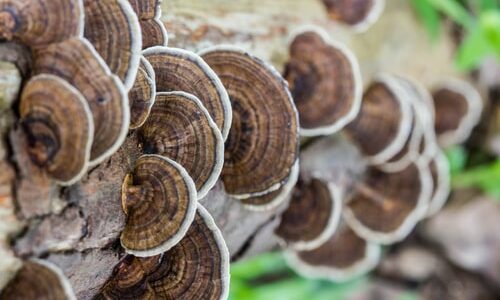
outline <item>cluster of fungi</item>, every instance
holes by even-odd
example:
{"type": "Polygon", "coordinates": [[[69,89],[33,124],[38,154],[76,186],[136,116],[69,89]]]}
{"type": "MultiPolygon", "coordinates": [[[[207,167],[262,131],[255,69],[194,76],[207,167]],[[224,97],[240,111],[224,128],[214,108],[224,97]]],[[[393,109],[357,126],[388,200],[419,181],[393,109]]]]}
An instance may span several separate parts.
{"type": "MultiPolygon", "coordinates": [[[[290,266],[305,276],[344,280],[368,271],[378,263],[381,246],[404,239],[419,221],[437,212],[443,205],[449,193],[448,166],[440,148],[463,142],[480,118],[481,100],[475,89],[463,81],[448,80],[430,92],[413,80],[393,74],[381,74],[364,89],[356,57],[345,47],[318,29],[308,28],[295,35],[290,45],[290,56],[282,75],[270,65],[241,49],[231,46],[215,46],[196,53],[168,46],[167,32],[160,20],[160,0],[0,0],[0,40],[22,44],[28,48],[32,65],[18,101],[17,133],[24,142],[23,152],[30,162],[28,166],[32,185],[54,184],[66,186],[78,183],[89,169],[104,162],[114,154],[127,139],[135,139],[140,153],[122,183],[120,201],[126,220],[119,242],[126,253],[96,297],[102,299],[227,299],[229,287],[229,253],[221,233],[209,212],[198,202],[221,180],[228,195],[252,211],[270,211],[285,206],[275,233],[285,250],[290,266]],[[344,175],[345,186],[336,186],[326,165],[299,164],[301,142],[314,137],[314,144],[303,152],[312,151],[327,135],[344,134],[360,152],[365,167],[360,177],[344,175]]],[[[22,266],[0,293],[0,299],[76,299],[68,280],[58,267],[40,258],[26,257],[22,266]]],[[[372,23],[381,10],[384,1],[356,1],[359,9],[349,8],[348,1],[324,1],[331,16],[338,21],[360,28],[372,23]]],[[[3,170],[12,170],[2,161],[3,170]]]]}

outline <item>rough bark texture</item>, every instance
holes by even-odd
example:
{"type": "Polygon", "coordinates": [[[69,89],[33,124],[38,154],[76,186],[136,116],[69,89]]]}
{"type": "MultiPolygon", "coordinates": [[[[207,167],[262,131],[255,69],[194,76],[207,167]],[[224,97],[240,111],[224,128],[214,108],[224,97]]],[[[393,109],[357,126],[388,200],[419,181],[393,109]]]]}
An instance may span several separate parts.
{"type": "MultiPolygon", "coordinates": [[[[389,1],[388,9],[378,24],[369,32],[354,36],[347,30],[329,21],[319,1],[279,0],[275,1],[225,0],[202,1],[198,0],[166,0],[164,4],[164,20],[169,30],[171,46],[187,48],[195,51],[214,44],[227,43],[238,45],[251,51],[281,69],[287,55],[287,41],[291,32],[302,25],[312,23],[323,26],[335,37],[349,44],[358,56],[362,66],[365,82],[375,73],[381,70],[403,73],[430,84],[442,75],[454,75],[450,64],[452,47],[447,39],[430,47],[426,33],[418,24],[406,6],[406,1],[389,1]]],[[[79,299],[91,299],[99,289],[123,255],[118,239],[125,220],[120,204],[119,192],[124,175],[130,170],[141,151],[135,135],[131,134],[121,149],[107,161],[90,171],[81,182],[71,187],[62,189],[52,184],[35,170],[29,168],[26,159],[21,131],[12,126],[1,113],[0,131],[8,143],[8,160],[15,165],[17,172],[15,191],[18,211],[17,216],[27,224],[26,229],[11,242],[16,254],[24,258],[34,256],[46,258],[61,267],[70,280],[79,299]]],[[[225,194],[223,186],[220,182],[201,202],[210,211],[223,233],[233,260],[239,259],[276,248],[277,244],[272,232],[278,221],[277,215],[284,205],[272,212],[251,212],[225,194]]],[[[345,186],[348,178],[359,175],[362,169],[356,149],[341,137],[335,137],[310,148],[309,153],[302,156],[303,172],[320,171],[321,175],[337,182],[339,186],[345,186]]],[[[0,46],[0,60],[5,61],[15,61],[24,78],[29,74],[29,58],[17,55],[16,46],[0,46]]],[[[10,108],[13,102],[0,102],[0,108],[10,108]]],[[[9,75],[12,80],[19,79],[19,75],[9,75]]],[[[7,115],[13,115],[12,109],[7,115]]],[[[5,243],[3,249],[9,249],[5,243]]]]}

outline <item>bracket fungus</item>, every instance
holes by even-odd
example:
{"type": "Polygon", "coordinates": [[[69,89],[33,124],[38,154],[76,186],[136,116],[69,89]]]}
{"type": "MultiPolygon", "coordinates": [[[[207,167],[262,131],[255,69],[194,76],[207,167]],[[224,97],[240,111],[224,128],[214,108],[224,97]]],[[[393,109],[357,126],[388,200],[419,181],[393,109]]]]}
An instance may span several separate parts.
{"type": "Polygon", "coordinates": [[[222,178],[226,191],[235,198],[240,200],[258,196],[262,196],[277,190],[285,184],[291,173],[292,169],[298,158],[299,126],[298,115],[286,82],[274,68],[255,57],[238,48],[227,46],[220,46],[202,51],[200,55],[213,69],[227,89],[233,110],[233,117],[231,131],[226,142],[224,167],[222,173],[222,178]]]}
{"type": "Polygon", "coordinates": [[[128,256],[116,267],[111,277],[102,289],[98,299],[193,299],[220,300],[227,299],[229,290],[229,255],[227,247],[220,232],[209,213],[200,205],[198,205],[197,213],[191,226],[183,239],[170,250],[158,256],[144,259],[128,256]]]}
{"type": "Polygon", "coordinates": [[[385,0],[322,0],[330,17],[334,20],[351,27],[358,32],[366,31],[371,26],[378,20],[384,9],[385,4],[385,0]]]}
{"type": "Polygon", "coordinates": [[[300,179],[294,190],[288,208],[281,215],[280,223],[274,232],[280,239],[284,246],[296,250],[311,250],[317,248],[333,235],[339,223],[342,206],[342,197],[338,188],[319,179],[314,178],[307,182],[300,179]]]}
{"type": "Polygon", "coordinates": [[[54,74],[67,81],[80,91],[88,102],[94,119],[94,138],[91,153],[91,166],[98,164],[113,154],[122,144],[127,134],[130,118],[130,112],[127,95],[123,85],[116,76],[111,74],[108,67],[93,47],[85,38],[72,38],[60,43],[50,45],[35,51],[34,58],[34,70],[35,74],[45,73],[54,74]]]}
{"type": "Polygon", "coordinates": [[[142,126],[146,122],[156,98],[156,86],[154,70],[149,62],[145,58],[141,56],[140,63],[136,79],[132,88],[129,92],[130,110],[130,129],[136,129],[142,126]]]}
{"type": "Polygon", "coordinates": [[[346,281],[366,273],[375,268],[380,260],[381,253],[381,249],[380,245],[366,240],[360,237],[343,221],[339,226],[338,230],[332,235],[328,239],[324,244],[312,250],[303,251],[287,250],[285,256],[288,263],[293,269],[304,277],[313,278],[325,279],[337,282],[346,281]]]}
{"type": "Polygon", "coordinates": [[[390,244],[401,240],[406,237],[415,226],[426,214],[432,194],[433,184],[429,166],[418,160],[401,171],[390,173],[382,171],[374,167],[368,169],[365,174],[365,179],[361,182],[354,183],[354,192],[347,200],[344,206],[343,215],[350,227],[360,236],[370,241],[382,244],[390,244]]]}
{"type": "Polygon", "coordinates": [[[53,75],[42,74],[31,78],[26,84],[21,95],[20,106],[21,125],[26,132],[29,156],[34,163],[62,185],[69,185],[79,180],[87,170],[94,130],[92,116],[89,108],[81,93],[65,81],[53,75]]]}
{"type": "Polygon", "coordinates": [[[224,143],[221,133],[202,104],[200,100],[193,95],[182,92],[157,92],[156,100],[146,121],[139,131],[139,135],[146,153],[153,153],[168,157],[183,166],[194,180],[199,198],[203,198],[215,184],[220,175],[224,161],[224,143]]]}
{"type": "Polygon", "coordinates": [[[0,2],[0,40],[16,40],[30,47],[35,48],[44,47],[54,43],[61,42],[72,37],[82,36],[83,32],[84,19],[84,12],[81,0],[4,0],[0,2]]]}
{"type": "Polygon", "coordinates": [[[357,145],[369,163],[378,165],[386,162],[398,154],[404,147],[411,133],[413,121],[413,112],[410,104],[405,97],[406,93],[395,77],[387,74],[380,74],[367,89],[364,94],[360,111],[356,118],[346,126],[344,131],[357,145]]]}
{"type": "Polygon", "coordinates": [[[76,300],[74,293],[68,280],[58,267],[46,261],[38,260],[24,261],[22,267],[16,275],[0,293],[0,300],[15,300],[38,299],[71,300],[76,300]]]}
{"type": "Polygon", "coordinates": [[[464,142],[468,138],[471,133],[472,129],[476,126],[480,119],[483,107],[481,96],[473,86],[466,81],[455,79],[447,79],[442,82],[433,89],[432,94],[434,102],[435,120],[435,129],[441,146],[446,147],[464,142]]]}
{"type": "Polygon", "coordinates": [[[447,158],[442,151],[437,151],[435,155],[430,162],[429,165],[430,170],[434,185],[433,186],[432,196],[430,201],[429,206],[427,213],[427,217],[431,216],[437,213],[443,207],[447,200],[449,196],[451,187],[450,184],[451,180],[450,175],[450,167],[447,158]]]}
{"type": "Polygon", "coordinates": [[[232,116],[231,105],[226,91],[219,78],[201,57],[194,53],[181,49],[156,46],[145,50],[142,53],[154,68],[157,92],[162,92],[181,91],[192,94],[198,98],[208,111],[221,132],[224,140],[227,138],[231,124],[232,116]]]}
{"type": "Polygon", "coordinates": [[[167,46],[168,42],[168,34],[164,25],[160,20],[161,14],[161,6],[162,0],[128,0],[139,19],[142,32],[142,45],[143,49],[155,46],[167,46]]]}
{"type": "Polygon", "coordinates": [[[304,136],[327,135],[338,131],[355,118],[360,109],[362,94],[362,85],[360,69],[357,60],[352,52],[344,45],[330,39],[327,33],[317,28],[307,29],[294,37],[290,46],[290,58],[286,65],[283,77],[287,80],[296,105],[299,112],[300,122],[300,134],[304,136]]]}
{"type": "Polygon", "coordinates": [[[130,90],[135,80],[139,64],[139,60],[141,55],[142,41],[141,30],[137,16],[134,12],[130,4],[127,0],[83,0],[85,12],[85,26],[84,35],[92,44],[109,67],[112,73],[117,75],[124,84],[126,91],[130,90]]]}
{"type": "Polygon", "coordinates": [[[138,159],[132,172],[125,177],[122,188],[122,206],[126,216],[126,224],[121,236],[121,243],[128,253],[141,257],[147,257],[160,254],[168,250],[178,243],[185,235],[194,218],[197,202],[196,190],[193,182],[184,168],[177,163],[167,158],[157,155],[144,155],[138,159]]]}

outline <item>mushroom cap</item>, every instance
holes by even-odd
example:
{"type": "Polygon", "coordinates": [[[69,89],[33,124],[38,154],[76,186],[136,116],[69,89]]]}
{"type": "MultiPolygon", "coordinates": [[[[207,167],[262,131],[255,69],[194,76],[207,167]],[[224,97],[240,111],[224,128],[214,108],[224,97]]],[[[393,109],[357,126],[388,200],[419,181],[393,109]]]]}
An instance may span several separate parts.
{"type": "Polygon", "coordinates": [[[224,143],[221,133],[198,98],[190,94],[182,92],[158,92],[149,117],[141,128],[139,134],[146,153],[153,153],[168,157],[182,165],[193,179],[197,189],[199,198],[203,198],[215,184],[220,175],[224,162],[224,143]]]}
{"type": "Polygon", "coordinates": [[[264,195],[247,198],[241,200],[241,204],[242,203],[246,209],[253,211],[269,211],[275,209],[286,201],[289,197],[298,180],[299,174],[299,163],[298,159],[292,168],[290,175],[286,181],[287,182],[277,190],[264,195]]]}
{"type": "Polygon", "coordinates": [[[0,293],[0,299],[5,300],[47,299],[62,300],[76,300],[76,297],[68,280],[58,267],[46,261],[39,260],[35,260],[25,261],[22,267],[15,276],[0,293]]]}
{"type": "Polygon", "coordinates": [[[49,44],[61,42],[72,37],[80,37],[83,35],[84,15],[82,0],[2,0],[0,3],[0,39],[10,40],[15,39],[20,41],[24,44],[34,48],[48,46],[49,44]]]}
{"type": "Polygon", "coordinates": [[[222,82],[227,89],[233,109],[233,120],[230,134],[226,142],[225,161],[222,176],[226,191],[235,198],[242,199],[263,195],[277,190],[286,182],[297,159],[299,139],[298,130],[299,125],[297,112],[286,83],[279,73],[271,66],[240,49],[229,46],[221,46],[205,50],[200,54],[219,76],[222,82]]]}
{"type": "Polygon", "coordinates": [[[386,74],[380,74],[367,89],[364,94],[359,114],[352,122],[345,127],[346,134],[357,144],[369,163],[377,165],[383,164],[399,153],[403,148],[411,132],[413,120],[413,114],[410,102],[405,98],[406,94],[402,87],[394,76],[386,74]]]}
{"type": "Polygon", "coordinates": [[[135,13],[136,13],[140,20],[146,20],[153,19],[160,16],[161,14],[161,6],[162,0],[129,0],[130,3],[135,13]]]}
{"type": "Polygon", "coordinates": [[[327,9],[330,18],[351,27],[357,32],[361,32],[365,31],[378,20],[384,9],[385,4],[385,0],[322,0],[327,9]]]}
{"type": "Polygon", "coordinates": [[[342,199],[341,192],[333,185],[315,178],[307,182],[300,180],[292,193],[292,198],[287,209],[281,215],[280,225],[276,228],[275,233],[279,238],[284,247],[291,248],[295,250],[311,250],[317,248],[327,241],[333,234],[337,228],[340,218],[342,206],[342,199]]]}
{"type": "Polygon", "coordinates": [[[316,249],[305,251],[298,251],[290,250],[286,251],[285,256],[289,265],[297,272],[305,277],[319,279],[324,279],[339,282],[347,281],[364,274],[375,268],[380,259],[381,253],[381,247],[377,244],[368,241],[360,237],[344,222],[342,222],[336,232],[329,237],[327,241],[316,249]]]}
{"type": "Polygon", "coordinates": [[[450,167],[448,161],[446,157],[442,151],[438,151],[430,162],[430,170],[433,181],[434,182],[432,196],[427,213],[427,217],[431,216],[435,214],[440,211],[445,204],[449,196],[451,189],[450,167]]]}
{"type": "Polygon", "coordinates": [[[132,173],[126,176],[122,188],[122,206],[127,217],[125,227],[121,235],[121,243],[127,253],[142,257],[147,257],[160,254],[173,247],[183,238],[192,222],[196,211],[197,197],[194,183],[184,168],[173,160],[157,155],[143,155],[137,161],[132,173]]]}
{"type": "Polygon", "coordinates": [[[446,147],[464,142],[470,135],[473,129],[479,121],[482,113],[483,105],[481,97],[477,90],[469,83],[465,81],[456,79],[446,79],[433,89],[432,94],[434,102],[435,118],[435,130],[437,134],[440,145],[446,147]]]}
{"type": "Polygon", "coordinates": [[[87,171],[94,131],[92,115],[87,103],[81,93],[65,81],[53,75],[41,74],[31,78],[24,87],[20,102],[20,111],[21,123],[26,132],[28,140],[28,152],[33,162],[59,183],[63,185],[71,185],[80,179],[87,171]]]}
{"type": "Polygon", "coordinates": [[[167,46],[168,42],[168,34],[164,25],[160,20],[162,12],[161,11],[161,6],[162,0],[129,0],[133,9],[139,18],[142,31],[143,45],[143,49],[155,46],[167,46]]]}
{"type": "Polygon", "coordinates": [[[341,43],[330,39],[327,33],[318,28],[309,27],[294,37],[290,47],[290,58],[285,67],[284,78],[288,81],[293,98],[299,112],[301,135],[306,136],[325,135],[335,133],[355,118],[359,111],[362,97],[362,83],[360,70],[357,60],[351,51],[341,43]]]}
{"type": "Polygon", "coordinates": [[[428,166],[420,161],[416,161],[400,172],[388,173],[372,167],[367,170],[364,182],[355,183],[354,194],[344,205],[343,216],[351,228],[360,236],[375,243],[388,244],[401,240],[406,237],[427,211],[432,191],[432,179],[428,166]]]}
{"type": "Polygon", "coordinates": [[[90,165],[93,166],[103,161],[113,154],[122,145],[127,133],[130,120],[130,110],[128,102],[128,98],[123,85],[116,76],[111,74],[106,64],[88,41],[82,38],[73,38],[60,43],[51,45],[47,47],[38,49],[34,54],[34,74],[42,73],[55,74],[68,82],[81,92],[87,101],[92,112],[94,123],[94,139],[92,147],[90,165]]]}
{"type": "Polygon", "coordinates": [[[109,67],[112,73],[117,75],[124,84],[126,90],[129,91],[132,87],[134,83],[139,65],[141,55],[142,41],[141,28],[137,16],[134,12],[130,4],[127,0],[83,0],[85,12],[85,26],[84,35],[92,44],[109,67]]]}
{"type": "Polygon", "coordinates": [[[201,297],[208,300],[227,299],[229,290],[229,253],[221,233],[209,213],[199,204],[195,218],[185,237],[169,251],[158,257],[148,259],[127,257],[117,268],[110,279],[101,292],[100,298],[113,299],[122,299],[132,294],[137,295],[134,299],[140,298],[161,299],[197,299],[201,297]]]}
{"type": "Polygon", "coordinates": [[[203,105],[208,111],[220,130],[225,141],[227,138],[231,124],[232,116],[231,106],[227,92],[220,80],[214,72],[205,62],[201,57],[194,53],[181,49],[162,47],[153,47],[143,51],[144,56],[148,59],[155,71],[157,92],[161,92],[182,91],[193,95],[200,99],[203,105]]]}
{"type": "Polygon", "coordinates": [[[141,56],[140,64],[134,84],[128,95],[130,104],[130,129],[136,129],[142,126],[146,122],[156,98],[156,87],[154,70],[149,62],[145,58],[141,56]]]}

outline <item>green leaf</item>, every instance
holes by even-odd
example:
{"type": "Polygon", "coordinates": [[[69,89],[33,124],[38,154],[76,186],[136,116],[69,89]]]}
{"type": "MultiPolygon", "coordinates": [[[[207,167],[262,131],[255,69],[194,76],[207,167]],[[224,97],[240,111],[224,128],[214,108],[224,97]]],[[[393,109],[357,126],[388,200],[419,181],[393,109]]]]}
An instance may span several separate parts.
{"type": "Polygon", "coordinates": [[[486,56],[491,55],[493,51],[490,43],[487,39],[483,32],[482,28],[478,27],[471,31],[467,36],[462,43],[458,50],[456,58],[456,64],[459,69],[464,71],[468,71],[478,66],[483,60],[486,56]]]}
{"type": "Polygon", "coordinates": [[[281,253],[277,252],[275,253],[270,253],[258,256],[249,260],[242,261],[231,265],[231,274],[232,278],[235,278],[248,280],[256,278],[265,274],[271,273],[275,273],[288,270],[286,263],[281,253]]]}
{"type": "Polygon", "coordinates": [[[436,40],[439,36],[440,30],[440,17],[438,11],[430,4],[428,0],[410,0],[415,10],[422,21],[432,40],[436,40]]]}
{"type": "Polygon", "coordinates": [[[491,46],[495,51],[497,55],[500,55],[500,12],[492,10],[490,11],[486,11],[481,14],[480,19],[480,25],[486,40],[488,41],[491,46]]]}
{"type": "Polygon", "coordinates": [[[450,167],[450,171],[452,175],[460,173],[465,167],[468,158],[468,154],[466,150],[462,147],[461,146],[457,146],[449,149],[445,153],[448,159],[450,167]]]}
{"type": "MultiPolygon", "coordinates": [[[[480,0],[480,8],[481,12],[498,9],[498,0],[480,0]]],[[[476,2],[478,0],[472,0],[472,2],[476,2]]]]}
{"type": "Polygon", "coordinates": [[[493,163],[488,165],[478,167],[456,175],[452,179],[452,183],[454,187],[460,187],[464,188],[471,187],[476,187],[481,189],[485,192],[489,194],[497,199],[500,199],[500,160],[498,160],[493,163]]]}
{"type": "Polygon", "coordinates": [[[474,25],[474,19],[469,13],[459,2],[452,0],[428,0],[431,5],[436,9],[443,13],[457,23],[470,30],[474,25]]]}

